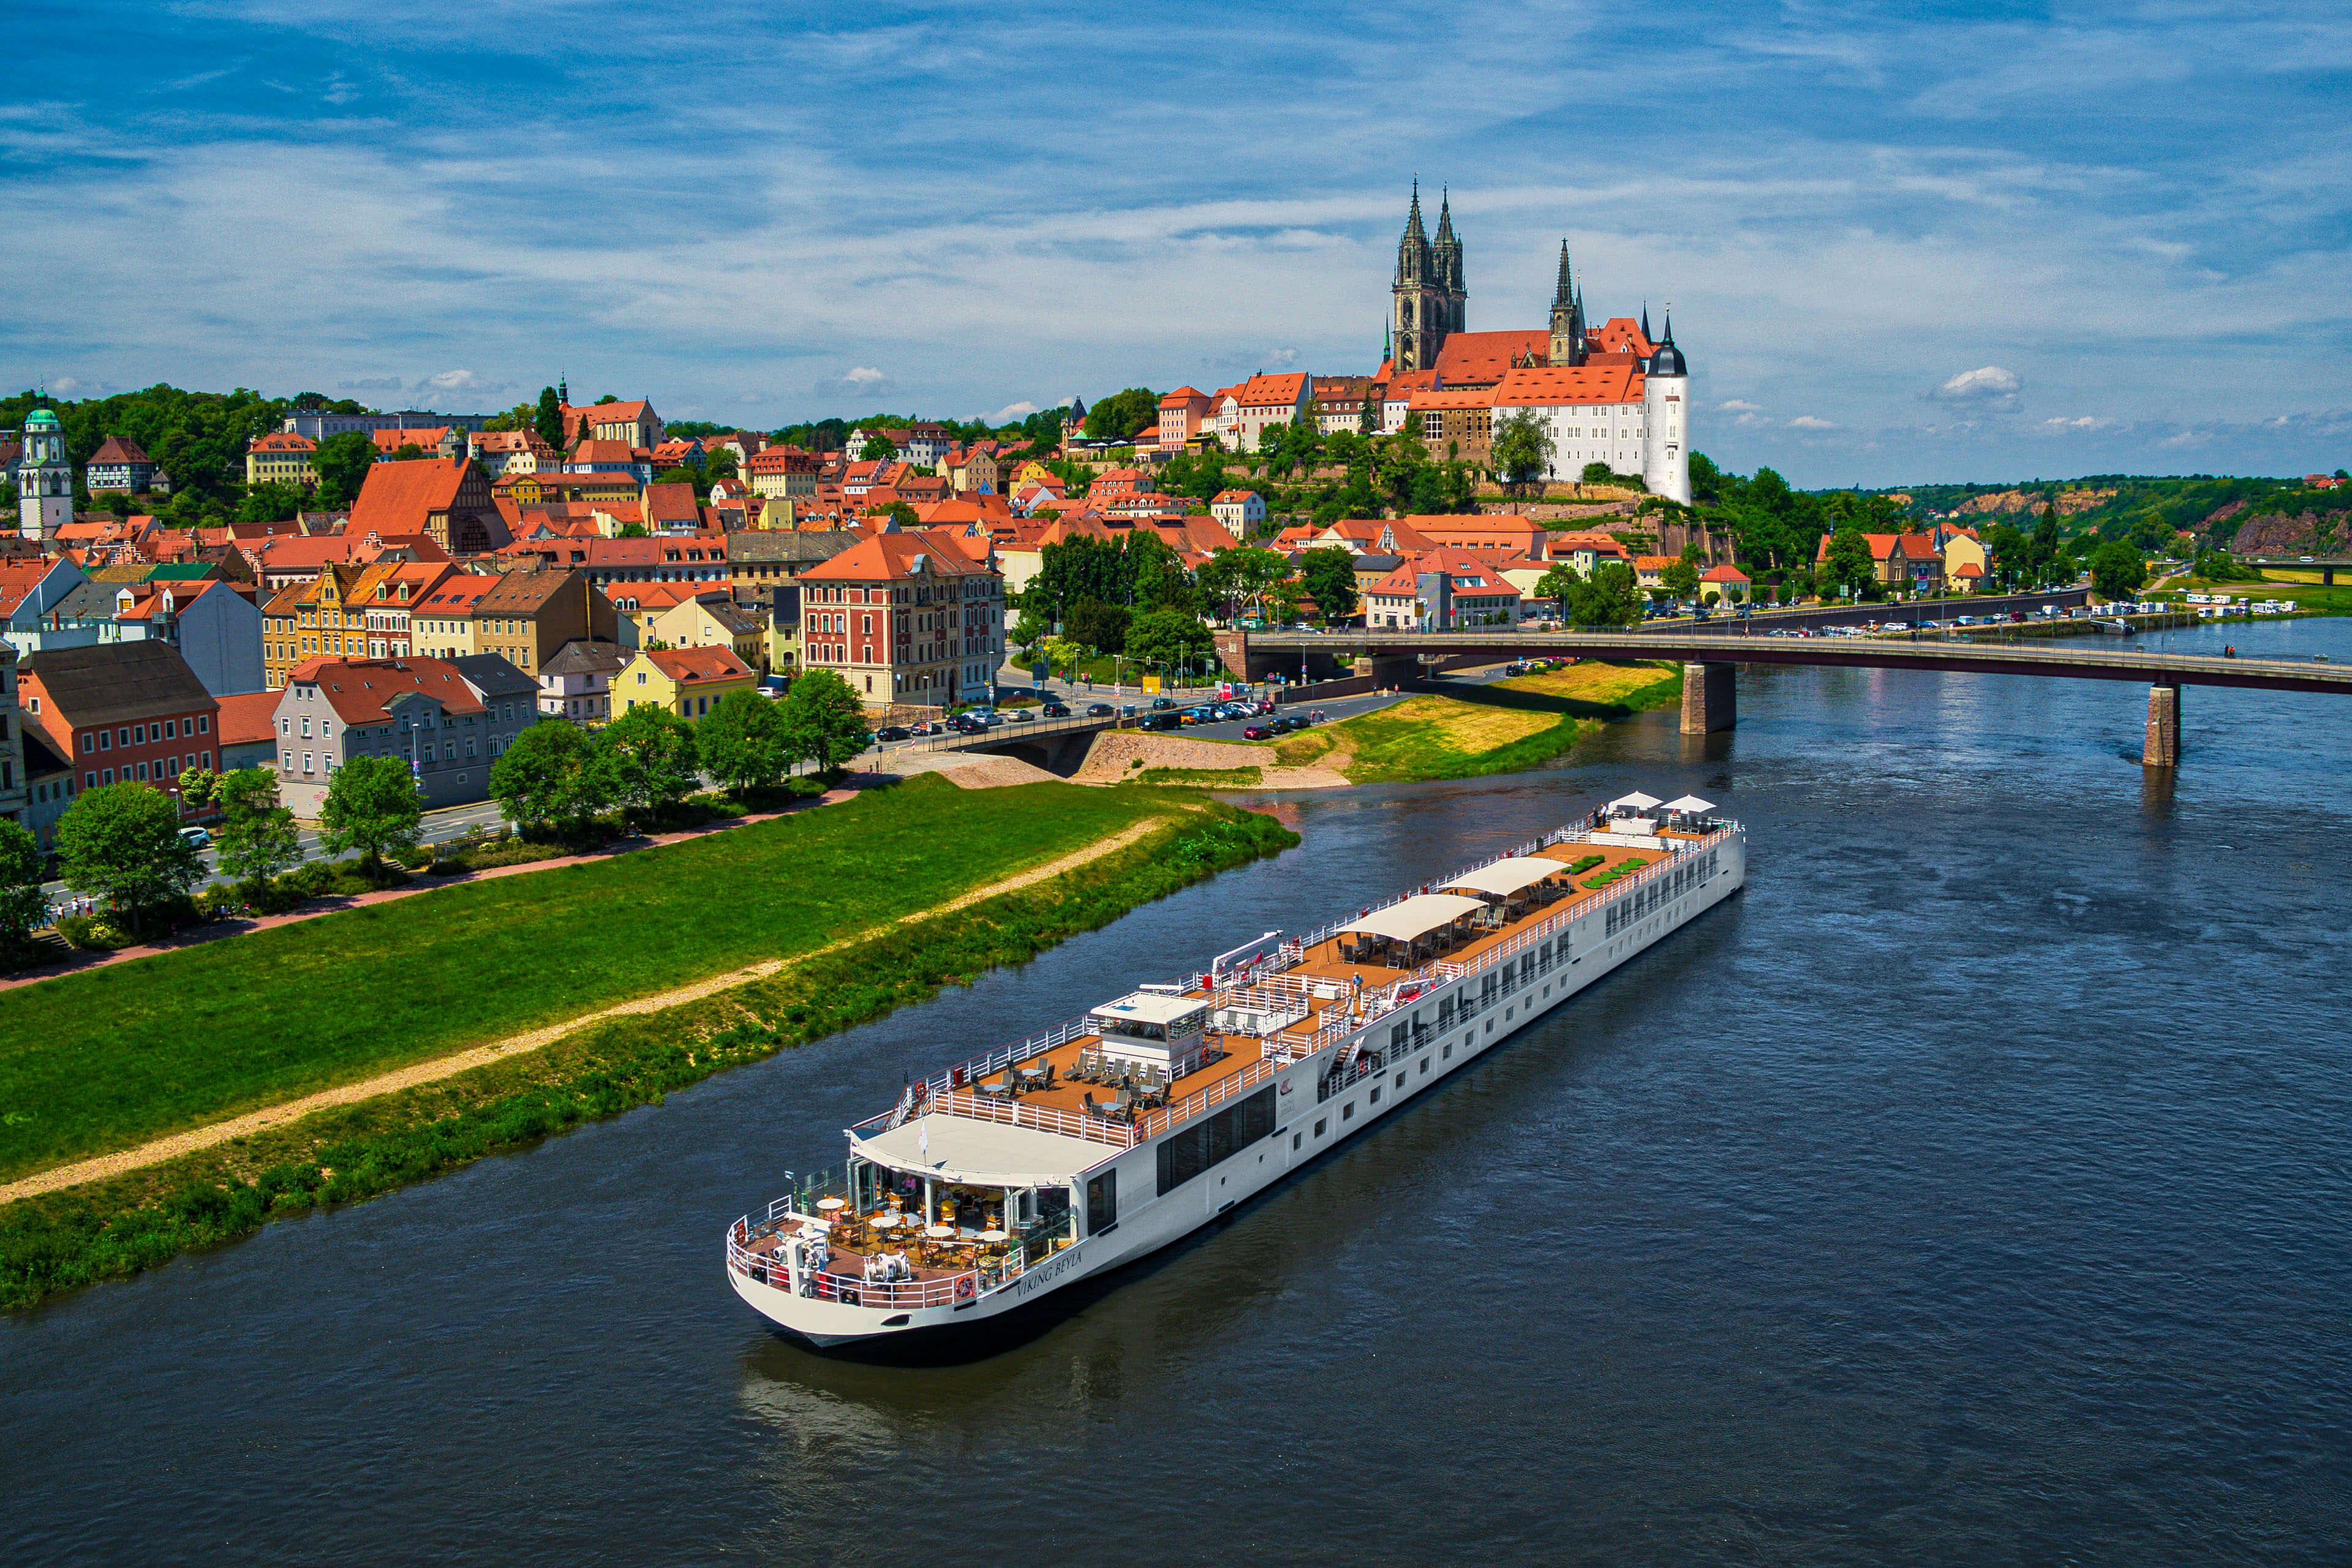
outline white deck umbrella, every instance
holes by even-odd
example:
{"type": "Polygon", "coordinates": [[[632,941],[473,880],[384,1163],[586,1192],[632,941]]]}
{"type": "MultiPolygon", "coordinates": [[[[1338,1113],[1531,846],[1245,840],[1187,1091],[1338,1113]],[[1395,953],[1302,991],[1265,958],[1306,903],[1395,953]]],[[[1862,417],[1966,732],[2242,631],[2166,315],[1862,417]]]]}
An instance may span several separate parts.
{"type": "Polygon", "coordinates": [[[1448,925],[1463,916],[1484,909],[1481,900],[1447,894],[1423,894],[1408,898],[1339,928],[1346,932],[1376,935],[1398,942],[1410,942],[1448,925]]]}
{"type": "Polygon", "coordinates": [[[1707,802],[1692,795],[1685,795],[1674,801],[1665,803],[1663,809],[1675,813],[1696,814],[1704,813],[1714,809],[1714,803],[1707,802]]]}
{"type": "Polygon", "coordinates": [[[1663,804],[1656,798],[1637,791],[1608,803],[1611,809],[1626,808],[1637,812],[1649,810],[1663,804]]]}

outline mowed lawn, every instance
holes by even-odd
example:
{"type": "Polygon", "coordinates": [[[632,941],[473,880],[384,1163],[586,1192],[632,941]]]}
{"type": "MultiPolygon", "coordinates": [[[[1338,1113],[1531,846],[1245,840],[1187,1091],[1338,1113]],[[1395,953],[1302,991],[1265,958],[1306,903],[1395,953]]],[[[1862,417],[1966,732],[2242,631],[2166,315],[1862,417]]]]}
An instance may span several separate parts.
{"type": "Polygon", "coordinates": [[[776,957],[789,957],[1076,851],[1169,807],[1140,789],[1089,789],[1053,783],[969,793],[931,776],[836,805],[603,861],[456,887],[0,993],[0,1180],[120,1148],[776,957]]]}

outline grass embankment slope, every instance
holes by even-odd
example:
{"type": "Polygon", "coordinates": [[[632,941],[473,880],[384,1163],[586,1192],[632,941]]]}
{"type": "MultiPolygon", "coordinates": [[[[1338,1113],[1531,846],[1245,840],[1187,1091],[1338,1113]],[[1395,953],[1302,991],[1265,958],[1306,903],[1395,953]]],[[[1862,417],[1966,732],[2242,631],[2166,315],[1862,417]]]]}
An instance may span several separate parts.
{"type": "MultiPolygon", "coordinates": [[[[1135,906],[1297,842],[1272,819],[1194,799],[1173,810],[1165,794],[1043,784],[971,795],[920,778],[856,804],[608,863],[655,862],[664,872],[622,887],[597,885],[604,922],[574,934],[582,906],[566,897],[557,920],[527,907],[510,911],[548,968],[603,960],[654,919],[703,923],[731,956],[796,950],[807,955],[759,978],[662,1011],[593,1020],[544,1047],[415,1087],[341,1106],[152,1165],[0,1206],[0,1307],[23,1307],[55,1290],[147,1268],[187,1249],[235,1238],[279,1215],[369,1197],[508,1147],[649,1102],[719,1071],[869,1020],[1114,920],[1135,906]],[[1158,817],[1165,822],[1119,850],[951,912],[905,919],[905,907],[1061,858],[1055,852],[1158,817]],[[793,828],[768,844],[749,835],[793,828]],[[715,862],[682,852],[716,848],[715,862]]],[[[442,994],[502,989],[499,970],[420,928],[404,931],[412,956],[370,976],[442,994]],[[429,946],[429,982],[419,977],[416,946],[429,946]]],[[[371,993],[345,981],[336,1009],[362,1015],[358,1026],[340,1029],[341,1072],[360,1072],[371,993]]],[[[287,1029],[268,1017],[281,998],[265,974],[243,999],[260,1034],[282,1053],[287,1029]]],[[[96,1126],[111,1096],[89,1093],[91,1072],[51,1074],[84,1108],[78,1124],[96,1126]]],[[[147,995],[159,1015],[201,988],[184,974],[147,995]]],[[[82,1031],[73,1050],[122,1062],[99,1031],[82,1031]]],[[[235,1057],[240,1047],[215,1018],[210,1048],[235,1057]]],[[[534,1009],[518,1008],[480,1027],[495,1032],[528,1020],[534,1009]]],[[[187,955],[234,953],[254,939],[239,938],[187,955]]],[[[383,907],[426,911],[440,894],[383,907]]],[[[302,1027],[331,1027],[317,1008],[304,1008],[302,1027]]],[[[354,917],[338,914],[297,929],[315,932],[354,917]]],[[[121,973],[170,964],[168,957],[121,967],[121,973]]],[[[569,874],[509,879],[503,889],[569,874]]],[[[331,930],[323,938],[364,949],[331,930]]]]}
{"type": "Polygon", "coordinates": [[[1334,768],[1354,784],[1408,782],[1479,776],[1532,767],[1565,751],[1601,724],[1677,700],[1682,688],[1679,667],[1585,661],[1560,670],[1411,697],[1394,706],[1267,743],[1284,766],[1334,768]]]}
{"type": "Polygon", "coordinates": [[[830,808],[597,862],[442,890],[0,993],[0,1180],[289,1099],[771,958],[808,952],[847,931],[904,915],[1127,828],[1157,809],[1148,796],[1042,786],[967,795],[935,781],[919,781],[830,808]]]}

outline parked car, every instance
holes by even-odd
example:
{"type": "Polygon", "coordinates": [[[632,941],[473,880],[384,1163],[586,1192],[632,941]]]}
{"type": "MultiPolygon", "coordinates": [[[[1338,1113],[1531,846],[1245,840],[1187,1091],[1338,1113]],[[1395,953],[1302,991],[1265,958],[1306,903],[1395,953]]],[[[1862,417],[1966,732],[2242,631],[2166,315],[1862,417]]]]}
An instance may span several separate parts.
{"type": "Polygon", "coordinates": [[[1072,710],[1067,705],[1057,701],[1050,701],[1042,705],[1039,710],[1042,717],[1048,718],[1066,718],[1072,716],[1072,710]]]}
{"type": "Polygon", "coordinates": [[[1115,710],[1110,703],[1096,702],[1087,706],[1087,715],[1090,717],[1105,717],[1113,716],[1115,710]]]}
{"type": "Polygon", "coordinates": [[[1151,700],[1150,706],[1153,711],[1162,711],[1171,709],[1174,705],[1171,700],[1164,697],[1154,697],[1151,700]]]}
{"type": "Polygon", "coordinates": [[[946,721],[947,726],[957,732],[967,734],[983,732],[987,726],[980,720],[972,715],[966,713],[954,715],[946,721]]]}
{"type": "Polygon", "coordinates": [[[1008,716],[1012,720],[1021,721],[1027,721],[1033,720],[1035,716],[1030,710],[1024,707],[1017,707],[1013,709],[1008,716]]]}
{"type": "Polygon", "coordinates": [[[1140,728],[1150,731],[1170,731],[1181,729],[1183,721],[1181,715],[1173,712],[1159,712],[1148,715],[1141,721],[1140,728]]]}
{"type": "Polygon", "coordinates": [[[1259,723],[1246,725],[1243,731],[1244,739],[1256,741],[1270,738],[1275,731],[1271,726],[1259,723]]]}
{"type": "Polygon", "coordinates": [[[912,731],[908,726],[887,725],[874,731],[875,741],[885,742],[905,741],[912,738],[912,731]]]}
{"type": "Polygon", "coordinates": [[[909,727],[912,734],[919,737],[936,736],[946,732],[946,726],[939,721],[922,721],[909,727]]]}
{"type": "Polygon", "coordinates": [[[179,837],[193,848],[203,849],[211,844],[212,837],[207,830],[200,826],[190,826],[180,829],[179,837]]]}

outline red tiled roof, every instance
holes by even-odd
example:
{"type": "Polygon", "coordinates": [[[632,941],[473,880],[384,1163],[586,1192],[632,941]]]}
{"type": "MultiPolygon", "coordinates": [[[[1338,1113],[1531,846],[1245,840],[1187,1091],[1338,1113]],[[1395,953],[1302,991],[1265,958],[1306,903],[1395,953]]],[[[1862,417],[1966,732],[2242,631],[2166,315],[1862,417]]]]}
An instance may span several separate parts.
{"type": "Polygon", "coordinates": [[[1255,374],[1234,390],[1235,401],[1244,407],[1292,406],[1299,401],[1307,380],[1305,372],[1273,375],[1255,374]]]}
{"type": "Polygon", "coordinates": [[[438,700],[448,712],[461,714],[483,712],[483,704],[453,665],[440,659],[414,656],[398,659],[355,659],[319,656],[305,660],[289,673],[287,689],[301,684],[314,684],[345,723],[382,723],[391,717],[384,705],[407,691],[424,693],[438,700]]]}
{"type": "Polygon", "coordinates": [[[1496,408],[1638,403],[1643,396],[1643,376],[1630,363],[1588,364],[1581,366],[1536,366],[1511,370],[1494,389],[1493,399],[1496,408]]]}
{"type": "Polygon", "coordinates": [[[712,680],[750,675],[750,670],[730,648],[716,645],[703,647],[644,651],[644,657],[674,681],[712,680]]]}
{"type": "Polygon", "coordinates": [[[383,533],[423,533],[429,513],[452,507],[471,464],[467,458],[434,458],[376,464],[370,468],[351,513],[351,531],[356,534],[373,529],[383,533]]]}
{"type": "Polygon", "coordinates": [[[101,447],[89,459],[89,466],[132,464],[150,464],[152,460],[135,440],[110,434],[101,447]]]}
{"type": "Polygon", "coordinates": [[[801,582],[872,582],[905,579],[913,575],[916,559],[924,558],[928,570],[948,575],[961,575],[986,569],[965,555],[961,549],[947,548],[920,531],[875,534],[802,574],[801,582]]]}
{"type": "Polygon", "coordinates": [[[1449,334],[1440,347],[1434,368],[1440,384],[1451,387],[1475,384],[1494,385],[1511,371],[1514,360],[1531,353],[1540,360],[1549,353],[1550,339],[1547,330],[1515,330],[1472,332],[1459,331],[1449,334]]]}
{"type": "Polygon", "coordinates": [[[283,695],[282,689],[220,696],[215,721],[218,742],[224,747],[273,741],[276,735],[275,711],[283,695]]]}
{"type": "Polygon", "coordinates": [[[421,450],[429,452],[436,448],[448,433],[449,426],[399,429],[378,429],[370,433],[379,454],[389,455],[406,446],[414,445],[421,450]]]}
{"type": "Polygon", "coordinates": [[[317,443],[297,433],[285,431],[272,431],[256,439],[248,447],[249,453],[307,453],[315,451],[317,443]]]}

